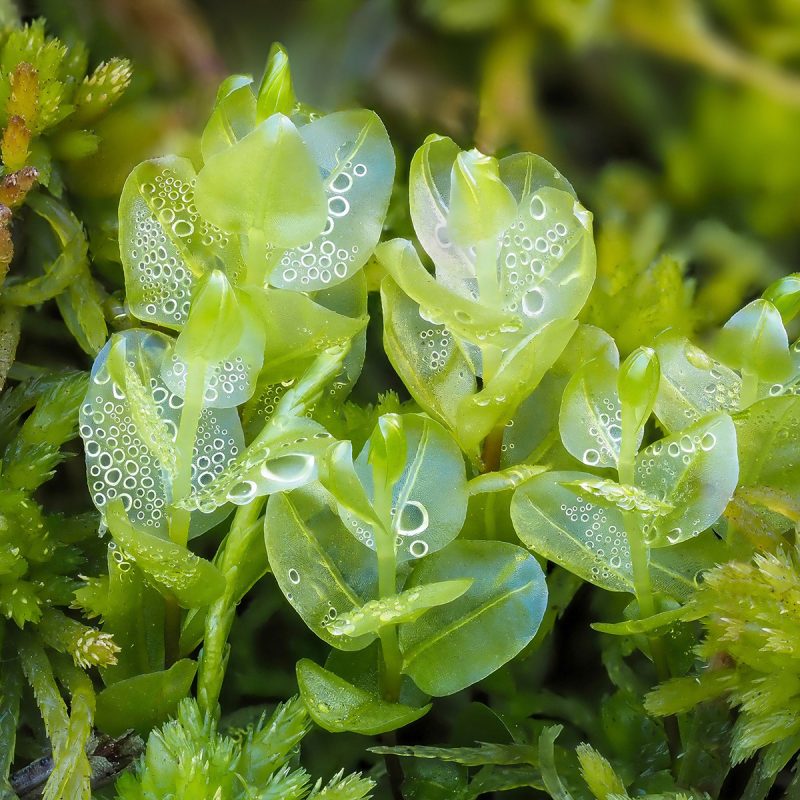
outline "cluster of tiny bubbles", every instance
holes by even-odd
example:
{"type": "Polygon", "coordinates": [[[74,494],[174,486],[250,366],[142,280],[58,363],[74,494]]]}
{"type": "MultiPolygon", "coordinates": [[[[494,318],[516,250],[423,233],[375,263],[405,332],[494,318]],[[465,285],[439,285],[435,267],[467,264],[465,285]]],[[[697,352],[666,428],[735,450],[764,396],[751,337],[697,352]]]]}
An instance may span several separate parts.
{"type": "Polygon", "coordinates": [[[259,398],[259,411],[258,416],[266,420],[272,416],[278,404],[285,393],[295,382],[294,378],[286,381],[270,384],[265,387],[259,398]]]}
{"type": "Polygon", "coordinates": [[[366,546],[372,549],[375,549],[375,542],[372,530],[368,527],[363,525],[359,520],[352,518],[349,523],[353,530],[353,533],[359,541],[360,541],[366,546]]]}
{"type": "MultiPolygon", "coordinates": [[[[129,413],[122,389],[112,380],[106,368],[102,367],[94,374],[87,401],[81,406],[79,432],[84,441],[90,490],[95,506],[102,512],[108,501],[120,499],[125,510],[137,523],[150,528],[160,528],[164,521],[164,494],[160,466],[153,458],[129,413]]],[[[160,412],[172,396],[164,389],[164,402],[158,406],[160,412]]]]}
{"type": "Polygon", "coordinates": [[[355,182],[367,175],[368,169],[365,164],[346,161],[334,170],[334,177],[328,181],[328,214],[325,227],[319,236],[304,245],[286,251],[280,259],[280,274],[284,283],[306,285],[313,281],[319,281],[324,284],[337,283],[349,276],[350,265],[355,261],[359,251],[358,245],[344,247],[341,240],[348,234],[337,233],[337,228],[345,227],[345,222],[351,211],[351,204],[348,196],[355,182]]]}
{"type": "MultiPolygon", "coordinates": [[[[241,355],[214,365],[207,376],[204,397],[205,404],[213,405],[222,397],[228,398],[235,394],[245,397],[249,392],[252,380],[251,372],[241,355]]],[[[186,391],[187,368],[186,363],[174,353],[171,359],[169,370],[174,381],[173,385],[178,394],[184,395],[186,391]]]]}
{"type": "Polygon", "coordinates": [[[194,489],[201,489],[210,485],[217,477],[223,473],[228,463],[239,454],[239,449],[236,439],[221,424],[211,408],[204,408],[201,413],[194,445],[191,472],[192,485],[194,489]]]}
{"type": "Polygon", "coordinates": [[[511,311],[519,310],[527,317],[535,318],[541,314],[547,302],[547,294],[539,285],[546,273],[551,271],[563,257],[565,250],[565,243],[570,231],[562,221],[547,227],[544,221],[547,215],[546,205],[538,194],[534,194],[527,203],[523,201],[520,214],[503,235],[499,259],[502,280],[508,300],[507,309],[511,311]]]}
{"type": "Polygon", "coordinates": [[[673,460],[677,460],[688,466],[692,461],[692,455],[713,450],[717,442],[716,437],[710,430],[701,434],[697,433],[692,435],[686,434],[677,439],[666,444],[659,441],[648,446],[643,452],[643,457],[638,464],[646,476],[650,476],[659,465],[662,452],[673,460]]]}
{"type": "Polygon", "coordinates": [[[421,331],[420,335],[423,345],[431,349],[427,353],[427,364],[429,371],[435,374],[441,371],[447,362],[451,354],[453,341],[449,331],[442,326],[437,329],[430,328],[421,331]]]}
{"type": "Polygon", "coordinates": [[[124,574],[129,572],[135,562],[134,558],[117,545],[112,539],[108,544],[108,551],[112,559],[115,563],[120,573],[124,574]]]}
{"type": "Polygon", "coordinates": [[[337,619],[338,613],[335,607],[330,603],[329,606],[321,621],[322,627],[326,628],[332,624],[337,619]]]}
{"type": "Polygon", "coordinates": [[[585,526],[583,533],[586,548],[593,554],[596,563],[591,567],[592,576],[606,578],[610,576],[608,566],[617,569],[630,562],[630,554],[626,535],[617,525],[609,523],[605,510],[580,496],[575,496],[574,505],[561,504],[561,510],[571,522],[585,526]]]}
{"type": "MultiPolygon", "coordinates": [[[[501,445],[501,452],[509,452],[515,449],[515,445],[513,442],[506,443],[505,440],[501,445]]],[[[513,419],[506,422],[505,427],[509,429],[513,427],[514,423],[513,419]]]]}
{"type": "Polygon", "coordinates": [[[172,169],[165,169],[149,181],[139,186],[142,198],[134,203],[135,234],[129,255],[137,282],[141,288],[143,309],[148,317],[179,324],[185,320],[190,307],[193,279],[173,241],[191,239],[197,231],[203,246],[224,248],[228,243],[227,234],[200,218],[194,203],[194,181],[183,181],[172,169]]]}

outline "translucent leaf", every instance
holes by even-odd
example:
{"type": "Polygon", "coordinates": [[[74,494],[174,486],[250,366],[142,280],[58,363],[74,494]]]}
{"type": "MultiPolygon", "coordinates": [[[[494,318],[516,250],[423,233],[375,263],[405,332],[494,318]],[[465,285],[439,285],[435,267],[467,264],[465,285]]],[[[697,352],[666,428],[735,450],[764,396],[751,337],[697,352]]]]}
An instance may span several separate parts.
{"type": "Polygon", "coordinates": [[[182,658],[165,671],[138,674],[111,685],[98,694],[96,725],[108,735],[120,736],[131,728],[141,735],[145,735],[154,727],[164,722],[175,713],[178,703],[189,694],[197,668],[195,661],[182,658]]]}
{"type": "Polygon", "coordinates": [[[344,281],[363,267],[378,242],[386,213],[394,177],[394,153],[384,126],[376,114],[368,109],[330,114],[301,127],[300,134],[323,178],[327,216],[314,235],[292,245],[290,251],[274,253],[269,281],[273,286],[300,291],[321,289],[344,281]]]}
{"type": "Polygon", "coordinates": [[[439,324],[433,324],[423,317],[420,307],[400,289],[391,277],[386,277],[381,285],[384,328],[384,347],[391,362],[411,394],[424,410],[450,428],[456,430],[456,411],[460,399],[475,393],[476,381],[472,367],[446,327],[439,324]]]}
{"type": "MultiPolygon", "coordinates": [[[[166,434],[167,430],[173,443],[178,429],[183,401],[169,391],[161,376],[163,365],[171,353],[172,341],[161,333],[132,329],[115,335],[97,357],[92,369],[88,391],[80,412],[80,434],[84,441],[88,479],[93,501],[102,514],[109,500],[120,499],[131,521],[138,526],[160,535],[166,534],[168,525],[167,510],[171,497],[174,454],[166,434]],[[133,373],[138,376],[129,390],[124,381],[133,373]],[[151,402],[139,406],[143,391],[149,395],[151,402]]],[[[196,491],[214,480],[243,449],[243,435],[236,409],[205,409],[201,413],[192,458],[192,487],[196,491]]],[[[227,510],[221,509],[213,514],[192,514],[190,536],[198,535],[225,517],[227,510]]]]}
{"type": "Polygon", "coordinates": [[[718,411],[734,412],[739,406],[741,387],[741,379],[736,373],[713,359],[683,336],[667,330],[655,340],[654,347],[659,359],[661,378],[654,410],[660,422],[670,431],[679,431],[708,414],[718,411]]]}
{"type": "Polygon", "coordinates": [[[732,419],[726,413],[707,417],[678,433],[650,445],[638,455],[636,462],[636,482],[641,488],[672,506],[672,510],[656,519],[649,543],[655,547],[676,543],[697,535],[717,520],[733,496],[739,476],[736,433],[732,419]]]}
{"type": "Polygon", "coordinates": [[[321,489],[309,487],[289,494],[275,494],[269,500],[265,522],[265,539],[270,565],[280,589],[311,630],[323,640],[342,650],[358,650],[364,648],[375,638],[374,634],[353,637],[334,634],[330,627],[341,613],[351,612],[377,593],[377,577],[375,557],[359,544],[345,531],[339,518],[331,512],[321,489]]]}
{"type": "MultiPolygon", "coordinates": [[[[466,514],[467,500],[465,468],[462,454],[455,442],[439,424],[423,415],[410,414],[402,416],[406,445],[405,467],[400,478],[394,485],[392,493],[393,532],[398,561],[420,558],[443,547],[459,534],[466,514]],[[447,497],[442,495],[441,486],[448,486],[447,497]]],[[[375,539],[373,527],[357,517],[337,498],[338,509],[349,531],[369,548],[375,549],[375,539]]],[[[367,442],[355,462],[355,470],[371,503],[373,496],[373,475],[370,463],[371,442],[367,442]]]]}
{"type": "Polygon", "coordinates": [[[719,335],[718,348],[721,357],[729,366],[758,375],[761,380],[767,382],[781,381],[786,378],[790,370],[790,363],[787,334],[779,311],[770,301],[761,298],[753,301],[737,312],[726,322],[719,335]]]}
{"type": "Polygon", "coordinates": [[[256,125],[256,101],[252,88],[252,77],[241,75],[233,75],[224,80],[218,90],[215,107],[203,131],[201,139],[201,149],[203,160],[207,161],[215,154],[229,147],[246,136],[256,125]]]}
{"type": "Polygon", "coordinates": [[[462,297],[475,297],[477,293],[474,265],[466,250],[454,244],[448,230],[448,212],[452,166],[460,150],[451,139],[431,134],[412,157],[409,180],[409,197],[411,216],[417,238],[436,266],[436,279],[443,287],[462,297]]]}
{"type": "Polygon", "coordinates": [[[306,659],[297,662],[297,678],[301,696],[312,719],[323,729],[333,732],[349,731],[366,735],[375,735],[402,727],[424,716],[431,708],[430,704],[417,708],[395,703],[389,703],[374,695],[353,685],[331,672],[306,659]]]}
{"type": "Polygon", "coordinates": [[[255,247],[262,242],[276,247],[293,247],[315,237],[325,226],[326,202],[321,179],[313,157],[293,123],[282,114],[276,114],[257,126],[240,141],[208,159],[197,176],[196,205],[202,216],[225,231],[251,236],[258,231],[258,241],[250,244],[255,247]]]}
{"type": "Polygon", "coordinates": [[[426,318],[435,325],[444,325],[454,334],[473,344],[490,344],[500,347],[513,346],[520,336],[514,336],[523,325],[511,315],[484,305],[474,300],[458,296],[438,282],[425,269],[412,244],[406,240],[396,239],[378,245],[375,255],[400,288],[415,302],[419,304],[426,318]]]}
{"type": "MultiPolygon", "coordinates": [[[[616,467],[620,455],[622,410],[617,387],[618,368],[601,357],[588,362],[577,372],[565,387],[559,417],[559,428],[564,446],[575,457],[587,465],[595,467],[616,467]]],[[[641,441],[643,432],[640,428],[637,435],[637,446],[641,441]]]]}
{"type": "Polygon", "coordinates": [[[415,621],[399,626],[399,642],[403,657],[403,669],[426,694],[441,696],[452,694],[490,675],[519,653],[531,640],[537,631],[547,604],[547,588],[543,572],[536,559],[517,546],[498,541],[457,541],[446,549],[418,563],[406,582],[406,589],[417,588],[438,581],[473,579],[470,588],[456,600],[433,609],[415,621]]]}
{"type": "Polygon", "coordinates": [[[525,171],[525,178],[517,178],[523,193],[518,199],[519,211],[517,218],[505,232],[498,258],[501,292],[505,308],[520,315],[529,326],[539,327],[554,319],[573,319],[587,300],[595,278],[596,259],[590,214],[570,192],[548,186],[534,186],[530,183],[536,170],[531,160],[537,158],[528,154],[501,161],[501,175],[510,171],[525,171]]]}
{"type": "Polygon", "coordinates": [[[213,270],[201,283],[194,297],[188,319],[175,344],[171,358],[162,369],[162,376],[170,391],[182,398],[186,396],[188,375],[195,370],[202,372],[204,380],[203,399],[205,407],[230,408],[240,405],[252,396],[257,378],[263,362],[265,332],[252,308],[249,296],[235,291],[222,270],[213,270]]]}
{"type": "MultiPolygon", "coordinates": [[[[577,472],[549,472],[536,477],[519,487],[512,498],[511,517],[517,534],[526,546],[585,580],[606,590],[634,592],[630,554],[622,511],[616,506],[592,497],[578,487],[581,483],[593,480],[594,476],[577,472]]],[[[652,551],[650,567],[652,584],[656,590],[677,598],[686,598],[694,591],[696,574],[727,558],[721,542],[710,532],[674,546],[652,551]]]]}
{"type": "Polygon", "coordinates": [[[365,313],[352,317],[329,309],[301,293],[269,288],[252,296],[253,305],[265,328],[266,336],[266,347],[264,357],[264,379],[272,381],[282,380],[295,374],[293,367],[296,362],[314,357],[330,347],[349,342],[364,328],[366,321],[365,313]]]}
{"type": "Polygon", "coordinates": [[[216,567],[184,547],[136,528],[130,523],[119,499],[108,503],[107,518],[110,532],[125,559],[136,564],[156,587],[173,595],[183,608],[192,608],[207,605],[216,599],[225,588],[225,579],[216,567]]]}
{"type": "Polygon", "coordinates": [[[587,478],[570,485],[601,501],[606,504],[614,506],[623,511],[635,511],[641,516],[650,518],[667,515],[674,510],[674,506],[661,500],[656,496],[638,487],[621,484],[611,480],[596,478],[587,478]]]}
{"type": "Polygon", "coordinates": [[[457,427],[468,450],[483,440],[495,427],[506,422],[522,402],[537,386],[546,372],[560,356],[579,324],[573,320],[557,319],[519,340],[515,346],[504,352],[499,366],[494,376],[485,383],[480,391],[462,400],[459,405],[457,415],[457,427]]]}
{"type": "Polygon", "coordinates": [[[800,491],[800,396],[790,395],[761,400],[733,416],[738,443],[740,475],[740,485],[745,486],[762,486],[785,491],[795,497],[800,491]]]}
{"type": "Polygon", "coordinates": [[[392,596],[370,601],[360,608],[337,616],[336,620],[330,625],[331,632],[338,635],[358,636],[371,633],[377,633],[384,626],[414,621],[431,608],[449,603],[461,596],[467,591],[472,583],[470,579],[441,581],[406,590],[392,596]]]}
{"type": "Polygon", "coordinates": [[[179,507],[198,509],[208,513],[228,502],[244,506],[256,497],[291,490],[307,484],[317,478],[318,459],[332,444],[332,437],[320,425],[305,417],[286,416],[273,419],[263,435],[244,450],[238,458],[230,463],[220,475],[194,491],[179,507]]]}
{"type": "MultiPolygon", "coordinates": [[[[558,417],[565,387],[580,366],[594,358],[601,358],[618,367],[618,352],[613,340],[605,331],[590,325],[579,325],[558,359],[552,367],[544,376],[534,391],[524,399],[507,425],[503,440],[504,449],[501,459],[501,466],[507,466],[524,461],[531,461],[528,456],[542,448],[548,449],[559,442],[558,431],[558,417]]],[[[540,457],[537,453],[533,461],[538,461],[540,457]]]]}
{"type": "Polygon", "coordinates": [[[195,204],[195,172],[189,159],[169,157],[140,163],[128,176],[120,197],[119,228],[120,253],[125,274],[127,301],[133,314],[142,320],[178,330],[186,321],[197,280],[208,271],[222,264],[233,280],[241,268],[238,244],[220,229],[199,216],[195,204]]]}

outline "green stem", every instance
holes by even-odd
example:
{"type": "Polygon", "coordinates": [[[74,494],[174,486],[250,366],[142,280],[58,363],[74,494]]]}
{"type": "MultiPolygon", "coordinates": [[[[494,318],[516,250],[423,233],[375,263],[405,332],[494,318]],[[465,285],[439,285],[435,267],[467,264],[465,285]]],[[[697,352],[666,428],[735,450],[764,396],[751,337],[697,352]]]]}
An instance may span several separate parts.
{"type": "Polygon", "coordinates": [[[225,592],[210,606],[205,620],[203,644],[198,669],[197,698],[201,711],[218,716],[218,702],[225,670],[226,644],[233,623],[238,602],[236,579],[240,563],[247,558],[254,541],[262,536],[263,520],[260,516],[267,498],[259,497],[250,503],[237,509],[229,533],[221,547],[216,563],[226,580],[225,592]]]}
{"type": "MultiPolygon", "coordinates": [[[[378,594],[381,599],[396,594],[396,572],[397,564],[391,513],[393,497],[392,488],[380,474],[375,474],[374,508],[382,525],[376,526],[375,533],[376,551],[378,566],[378,594]]],[[[384,665],[382,688],[385,699],[392,702],[397,702],[400,693],[402,660],[395,625],[381,627],[380,636],[384,665]]]]}
{"type": "Polygon", "coordinates": [[[740,398],[740,409],[745,409],[752,405],[758,398],[759,379],[758,374],[749,370],[742,369],[742,382],[740,398]]]}
{"type": "Polygon", "coordinates": [[[177,467],[172,487],[172,506],[170,510],[169,534],[172,541],[183,546],[188,543],[190,512],[185,509],[177,508],[176,504],[189,496],[191,489],[191,467],[198,426],[204,403],[205,383],[205,365],[188,363],[186,387],[176,442],[177,467]]]}
{"type": "Polygon", "coordinates": [[[267,243],[263,230],[253,228],[248,231],[246,253],[246,285],[262,287],[266,284],[267,256],[267,243]]]}

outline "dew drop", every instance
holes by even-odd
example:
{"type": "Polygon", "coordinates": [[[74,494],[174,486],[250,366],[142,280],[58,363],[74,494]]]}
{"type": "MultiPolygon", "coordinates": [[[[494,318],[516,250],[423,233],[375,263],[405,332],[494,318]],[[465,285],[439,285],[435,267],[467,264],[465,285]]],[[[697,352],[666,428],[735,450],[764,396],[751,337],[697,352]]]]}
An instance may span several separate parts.
{"type": "Polygon", "coordinates": [[[597,450],[593,449],[589,449],[584,452],[582,460],[587,464],[591,466],[594,466],[598,464],[600,459],[600,454],[597,450]]]}
{"type": "Polygon", "coordinates": [[[246,480],[237,484],[232,488],[227,497],[229,501],[239,504],[245,503],[252,499],[255,495],[257,488],[256,484],[252,481],[246,480]]]}
{"type": "Polygon", "coordinates": [[[532,288],[523,295],[521,302],[523,314],[530,317],[536,316],[542,312],[545,304],[545,297],[543,291],[538,288],[532,288]]]}
{"type": "Polygon", "coordinates": [[[311,476],[315,465],[314,457],[307,454],[288,454],[265,463],[261,468],[261,475],[268,480],[272,480],[278,483],[289,484],[301,483],[311,476]]]}
{"type": "Polygon", "coordinates": [[[399,516],[397,523],[397,533],[402,536],[415,536],[423,532],[427,529],[429,522],[429,517],[428,512],[424,505],[417,501],[407,501],[404,505],[399,516]]]}
{"type": "Polygon", "coordinates": [[[700,446],[702,450],[707,452],[713,449],[716,443],[716,438],[714,434],[710,432],[706,432],[702,437],[700,441],[700,446]]]}

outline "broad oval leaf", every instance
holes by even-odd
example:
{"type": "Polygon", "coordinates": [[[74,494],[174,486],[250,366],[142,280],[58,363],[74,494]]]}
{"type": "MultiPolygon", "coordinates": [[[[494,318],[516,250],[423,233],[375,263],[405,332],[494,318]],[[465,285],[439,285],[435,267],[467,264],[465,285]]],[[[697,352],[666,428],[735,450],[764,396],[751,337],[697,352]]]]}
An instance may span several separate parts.
{"type": "Polygon", "coordinates": [[[534,478],[518,487],[513,497],[511,507],[511,518],[518,536],[527,547],[591,583],[611,591],[632,591],[630,553],[622,512],[618,507],[601,502],[578,487],[581,481],[593,481],[594,475],[578,472],[548,472],[534,478]]]}
{"type": "MultiPolygon", "coordinates": [[[[559,417],[559,428],[563,445],[572,455],[590,467],[616,467],[619,458],[622,434],[622,410],[617,386],[618,368],[604,358],[598,358],[590,361],[580,368],[565,387],[559,417]]],[[[643,433],[641,427],[637,432],[637,446],[641,441],[643,433]]]]}
{"type": "Polygon", "coordinates": [[[654,407],[655,416],[667,430],[673,432],[680,431],[708,414],[720,411],[735,412],[739,407],[741,388],[741,379],[736,373],[712,358],[682,335],[667,330],[655,340],[654,347],[658,356],[661,373],[659,388],[654,407]]]}
{"type": "MultiPolygon", "coordinates": [[[[161,376],[164,363],[171,357],[172,341],[164,334],[138,329],[132,329],[113,336],[95,360],[85,401],[81,407],[79,431],[84,441],[89,486],[95,506],[102,514],[108,501],[120,498],[132,523],[164,536],[168,528],[167,509],[172,497],[172,482],[176,467],[174,446],[184,401],[169,390],[161,376]]],[[[192,458],[192,487],[194,491],[216,479],[244,448],[242,429],[236,410],[206,408],[201,412],[192,458]]],[[[225,508],[212,513],[192,513],[190,535],[195,536],[210,528],[228,513],[225,508]]]]}
{"type": "Polygon", "coordinates": [[[420,306],[403,292],[391,277],[386,276],[381,285],[381,293],[384,327],[384,346],[389,359],[413,397],[423,409],[452,430],[456,431],[456,411],[461,399],[476,392],[476,380],[471,364],[448,329],[444,325],[431,323],[422,314],[420,306]]]}
{"type": "Polygon", "coordinates": [[[426,694],[441,696],[452,694],[490,675],[518,654],[533,638],[542,619],[547,603],[547,588],[543,572],[537,561],[519,546],[497,541],[459,541],[416,565],[406,584],[407,589],[421,587],[437,581],[471,578],[473,583],[462,596],[446,605],[437,607],[413,622],[399,626],[399,642],[403,657],[403,669],[426,694]]]}
{"type": "Polygon", "coordinates": [[[174,329],[180,329],[186,321],[194,291],[199,278],[221,264],[234,282],[241,268],[238,245],[229,235],[199,216],[195,203],[196,174],[190,160],[172,156],[140,163],[129,175],[122,190],[119,209],[119,232],[120,252],[125,275],[126,298],[133,314],[141,320],[174,329]]]}
{"type": "Polygon", "coordinates": [[[380,236],[394,178],[394,153],[387,133],[379,117],[373,111],[357,110],[329,114],[302,127],[300,135],[322,176],[327,213],[321,232],[283,252],[276,251],[271,257],[272,270],[269,279],[270,285],[295,291],[308,291],[325,288],[345,281],[362,268],[370,256],[380,236]]]}
{"type": "Polygon", "coordinates": [[[651,444],[638,455],[636,462],[636,484],[647,492],[672,506],[672,510],[656,518],[650,545],[656,547],[674,544],[697,535],[717,520],[733,496],[739,477],[736,432],[732,419],[726,414],[717,414],[705,418],[680,432],[651,444]]]}
{"type": "MultiPolygon", "coordinates": [[[[511,515],[516,532],[525,545],[587,581],[606,590],[635,593],[628,541],[621,508],[594,497],[589,498],[579,485],[596,480],[591,474],[575,472],[553,472],[542,474],[519,487],[512,500],[511,515]]],[[[650,555],[650,571],[653,588],[683,601],[695,591],[697,574],[728,558],[723,543],[709,531],[672,547],[653,550],[650,555]]]]}
{"type": "Polygon", "coordinates": [[[733,416],[737,436],[741,485],[765,487],[784,491],[796,497],[800,491],[800,396],[788,395],[783,397],[765,398],[733,416]]]}
{"type": "Polygon", "coordinates": [[[350,612],[362,606],[377,593],[377,570],[375,556],[360,545],[345,531],[339,518],[331,512],[321,487],[310,487],[288,494],[275,494],[269,499],[265,521],[265,541],[271,569],[283,594],[313,632],[326,642],[342,650],[358,650],[364,648],[375,638],[374,634],[354,636],[334,633],[331,629],[339,614],[350,612]]]}
{"type": "MultiPolygon", "coordinates": [[[[436,422],[421,414],[409,414],[401,416],[406,444],[406,457],[400,478],[394,485],[392,493],[393,532],[398,561],[420,558],[445,546],[459,534],[465,520],[468,499],[464,461],[460,450],[450,435],[436,422]],[[441,486],[448,486],[447,495],[442,495],[441,486]]],[[[347,497],[335,498],[347,529],[360,541],[371,549],[376,549],[374,529],[350,510],[347,497]]],[[[372,467],[369,462],[372,444],[369,440],[354,463],[355,471],[371,503],[374,496],[372,467]]]]}
{"type": "Polygon", "coordinates": [[[317,725],[331,732],[341,732],[348,731],[365,735],[375,735],[397,729],[413,722],[425,715],[431,708],[430,704],[417,708],[397,703],[391,703],[354,685],[306,658],[297,663],[297,678],[301,697],[311,717],[317,725]]]}

